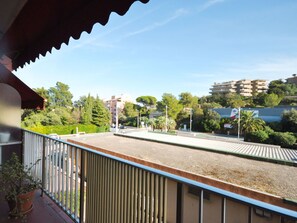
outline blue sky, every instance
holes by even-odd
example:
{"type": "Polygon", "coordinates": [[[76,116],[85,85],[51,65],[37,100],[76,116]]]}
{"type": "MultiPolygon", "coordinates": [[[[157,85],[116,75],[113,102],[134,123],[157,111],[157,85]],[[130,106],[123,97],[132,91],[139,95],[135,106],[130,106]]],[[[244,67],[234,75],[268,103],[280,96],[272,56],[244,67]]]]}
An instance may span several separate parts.
{"type": "Polygon", "coordinates": [[[177,96],[182,92],[189,92],[200,97],[209,94],[209,89],[214,82],[221,82],[236,79],[260,79],[273,80],[286,78],[297,72],[297,0],[151,0],[148,4],[135,3],[124,17],[113,13],[107,25],[103,26],[99,24],[94,25],[91,35],[84,32],[79,40],[71,40],[67,47],[64,43],[60,50],[55,50],[35,62],[16,72],[17,76],[32,88],[43,87],[48,88],[54,86],[59,81],[69,85],[75,100],[89,93],[94,96],[98,95],[102,99],[123,93],[128,94],[134,98],[144,95],[151,95],[160,99],[163,93],[171,93],[177,96]]]}

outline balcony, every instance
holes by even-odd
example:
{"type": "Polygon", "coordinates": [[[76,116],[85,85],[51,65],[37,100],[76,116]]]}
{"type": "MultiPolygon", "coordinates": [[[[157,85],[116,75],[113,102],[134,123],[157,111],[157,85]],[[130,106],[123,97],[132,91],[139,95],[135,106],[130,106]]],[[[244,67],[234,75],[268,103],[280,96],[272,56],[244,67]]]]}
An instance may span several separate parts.
{"type": "Polygon", "coordinates": [[[34,206],[33,210],[26,216],[23,218],[9,218],[8,215],[9,208],[8,207],[7,202],[0,200],[0,222],[3,223],[8,223],[31,222],[45,222],[45,218],[47,223],[72,223],[73,221],[70,217],[59,208],[49,197],[45,195],[41,196],[41,190],[37,190],[35,194],[34,202],[33,206],[34,206]]]}
{"type": "MultiPolygon", "coordinates": [[[[116,157],[63,141],[54,139],[46,136],[23,130],[23,163],[28,164],[40,158],[42,160],[32,174],[42,180],[42,188],[45,199],[50,198],[63,213],[71,218],[73,222],[189,222],[210,223],[223,222],[234,223],[238,222],[249,223],[273,222],[278,223],[297,223],[297,212],[262,202],[195,181],[116,157]]],[[[51,216],[59,218],[59,212],[53,212],[42,204],[38,195],[34,208],[43,213],[50,212],[51,216]]],[[[28,219],[33,218],[36,211],[29,213],[28,219]]]]}

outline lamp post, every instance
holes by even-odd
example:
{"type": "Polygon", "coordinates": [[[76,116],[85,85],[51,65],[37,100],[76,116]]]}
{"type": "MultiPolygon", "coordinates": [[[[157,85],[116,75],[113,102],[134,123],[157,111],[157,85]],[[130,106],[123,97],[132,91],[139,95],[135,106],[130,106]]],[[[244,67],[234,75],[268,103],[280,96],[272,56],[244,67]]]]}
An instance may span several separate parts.
{"type": "Polygon", "coordinates": [[[240,137],[240,106],[238,109],[238,140],[240,137]]]}
{"type": "Polygon", "coordinates": [[[137,109],[137,121],[136,119],[137,123],[137,128],[139,128],[139,111],[137,109]]]}
{"type": "Polygon", "coordinates": [[[116,101],[116,126],[115,131],[117,134],[118,130],[118,102],[122,102],[120,101],[122,100],[118,99],[116,101]]]}
{"type": "Polygon", "coordinates": [[[190,132],[192,132],[192,120],[193,110],[191,107],[190,112],[190,132]]]}
{"type": "Polygon", "coordinates": [[[167,111],[168,107],[166,104],[166,109],[165,113],[166,111],[165,116],[165,132],[167,132],[167,128],[168,120],[167,122],[168,117],[167,119],[168,114],[167,111]]]}
{"type": "Polygon", "coordinates": [[[118,106],[116,102],[116,124],[115,131],[117,134],[118,130],[118,106]]]}

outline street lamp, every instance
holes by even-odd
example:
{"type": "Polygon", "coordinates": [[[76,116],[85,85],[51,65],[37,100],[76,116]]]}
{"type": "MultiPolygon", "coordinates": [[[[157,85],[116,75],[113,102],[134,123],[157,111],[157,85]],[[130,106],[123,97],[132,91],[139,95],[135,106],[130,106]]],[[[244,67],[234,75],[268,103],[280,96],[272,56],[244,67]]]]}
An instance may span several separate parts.
{"type": "Polygon", "coordinates": [[[192,132],[192,120],[193,110],[194,109],[190,108],[190,132],[192,132]]]}
{"type": "Polygon", "coordinates": [[[137,128],[141,128],[141,124],[140,126],[141,120],[141,111],[139,110],[137,110],[138,114],[137,115],[137,128]]]}
{"type": "Polygon", "coordinates": [[[118,102],[121,102],[121,99],[117,99],[116,102],[116,126],[115,131],[117,134],[118,130],[118,102]]]}
{"type": "Polygon", "coordinates": [[[240,106],[238,109],[238,140],[240,137],[240,106]]]}
{"type": "Polygon", "coordinates": [[[168,117],[167,119],[168,114],[167,111],[168,107],[166,104],[166,108],[165,119],[165,132],[167,132],[167,124],[168,120],[167,122],[168,117]]]}

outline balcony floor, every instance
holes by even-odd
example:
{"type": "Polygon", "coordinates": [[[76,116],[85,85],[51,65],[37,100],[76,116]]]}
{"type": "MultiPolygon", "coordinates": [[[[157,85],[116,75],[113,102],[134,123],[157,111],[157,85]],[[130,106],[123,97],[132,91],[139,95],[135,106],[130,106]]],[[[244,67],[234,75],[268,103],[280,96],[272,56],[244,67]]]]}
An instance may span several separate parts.
{"type": "Polygon", "coordinates": [[[17,219],[9,218],[8,213],[8,206],[6,202],[7,201],[0,200],[0,222],[3,223],[17,223],[21,222],[36,223],[42,222],[53,223],[71,223],[73,222],[55,203],[48,197],[44,194],[43,197],[40,196],[41,192],[39,189],[35,194],[35,197],[33,209],[24,219],[17,219]]]}

